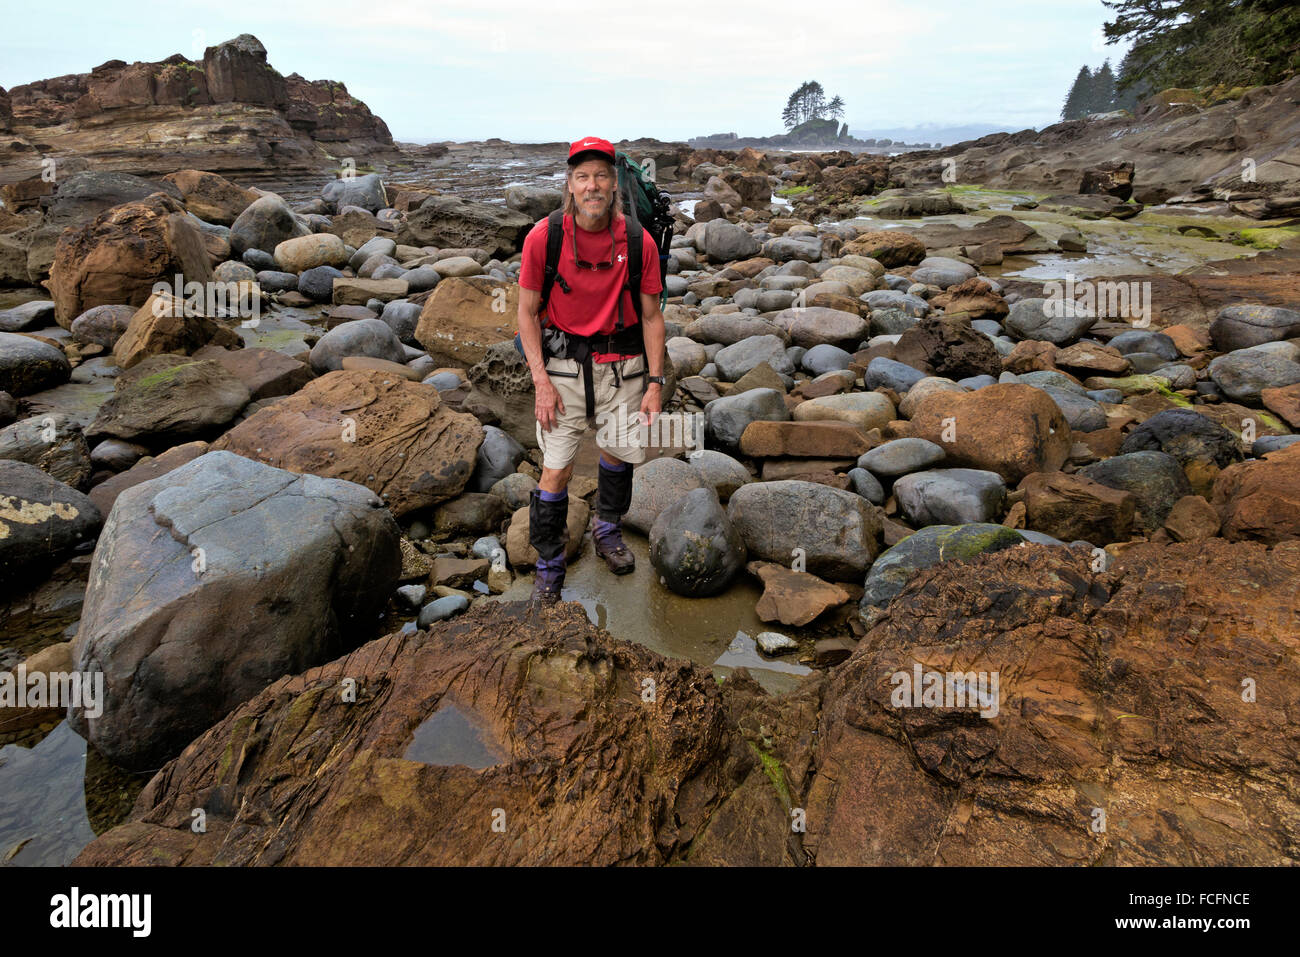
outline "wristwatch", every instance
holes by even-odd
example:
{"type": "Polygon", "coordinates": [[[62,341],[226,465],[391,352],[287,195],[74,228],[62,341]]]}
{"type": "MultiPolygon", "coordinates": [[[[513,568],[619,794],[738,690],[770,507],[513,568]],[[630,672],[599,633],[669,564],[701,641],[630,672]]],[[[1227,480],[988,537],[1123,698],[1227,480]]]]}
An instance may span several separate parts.
{"type": "Polygon", "coordinates": [[[647,377],[647,382],[654,383],[664,386],[666,382],[665,376],[659,375],[651,375],[647,377]]]}

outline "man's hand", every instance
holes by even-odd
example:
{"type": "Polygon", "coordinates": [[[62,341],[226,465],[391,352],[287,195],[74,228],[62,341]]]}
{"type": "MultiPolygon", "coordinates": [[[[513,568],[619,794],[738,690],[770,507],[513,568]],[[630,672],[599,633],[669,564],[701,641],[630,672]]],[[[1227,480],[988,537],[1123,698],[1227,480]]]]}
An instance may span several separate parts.
{"type": "Polygon", "coordinates": [[[640,406],[640,421],[648,425],[652,425],[655,417],[660,413],[662,408],[661,387],[658,383],[649,383],[646,387],[640,406]]]}
{"type": "Polygon", "coordinates": [[[535,416],[543,431],[549,432],[554,428],[557,421],[556,409],[558,405],[559,414],[565,414],[565,408],[558,392],[547,375],[543,373],[535,382],[535,416]]]}

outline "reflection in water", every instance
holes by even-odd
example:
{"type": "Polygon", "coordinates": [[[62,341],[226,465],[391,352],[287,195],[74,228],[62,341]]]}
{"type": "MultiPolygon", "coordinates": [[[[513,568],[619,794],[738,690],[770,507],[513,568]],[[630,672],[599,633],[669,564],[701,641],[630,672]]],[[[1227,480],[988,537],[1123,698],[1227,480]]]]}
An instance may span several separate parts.
{"type": "Polygon", "coordinates": [[[9,865],[66,865],[95,837],[86,813],[83,782],[88,744],[63,721],[32,749],[10,744],[0,749],[0,861],[9,865]]]}
{"type": "Polygon", "coordinates": [[[715,668],[731,669],[742,667],[752,669],[764,669],[795,676],[804,676],[812,673],[812,669],[806,666],[770,659],[763,656],[758,649],[756,640],[744,632],[739,630],[726,650],[714,663],[715,668]]]}
{"type": "Polygon", "coordinates": [[[503,758],[494,741],[490,747],[486,733],[453,704],[448,701],[418,726],[403,756],[404,759],[434,765],[462,765],[477,770],[502,763],[503,758]]]}
{"type": "Polygon", "coordinates": [[[70,863],[94,837],[123,822],[151,774],[133,774],[111,765],[63,720],[34,746],[10,744],[0,748],[0,864],[53,866],[70,863]]]}

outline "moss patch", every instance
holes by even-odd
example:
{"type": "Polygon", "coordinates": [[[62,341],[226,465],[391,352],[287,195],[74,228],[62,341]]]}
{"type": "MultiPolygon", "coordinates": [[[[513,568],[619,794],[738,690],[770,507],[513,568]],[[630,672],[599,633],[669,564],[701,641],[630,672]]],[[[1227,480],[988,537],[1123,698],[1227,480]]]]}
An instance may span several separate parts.
{"type": "Polygon", "coordinates": [[[169,382],[177,375],[180,370],[185,369],[196,364],[192,362],[178,365],[152,373],[137,380],[132,387],[136,389],[151,389],[169,382]]]}
{"type": "Polygon", "coordinates": [[[797,185],[777,190],[776,195],[783,197],[801,196],[812,191],[813,187],[809,185],[797,185]]]}
{"type": "Polygon", "coordinates": [[[765,773],[776,789],[785,807],[790,808],[792,804],[788,786],[785,781],[782,767],[779,760],[776,756],[761,750],[750,741],[749,746],[761,762],[765,773]]]}
{"type": "Polygon", "coordinates": [[[1244,228],[1240,230],[1240,235],[1244,244],[1261,250],[1274,249],[1290,241],[1300,239],[1300,227],[1291,226],[1289,227],[1274,227],[1244,228]]]}

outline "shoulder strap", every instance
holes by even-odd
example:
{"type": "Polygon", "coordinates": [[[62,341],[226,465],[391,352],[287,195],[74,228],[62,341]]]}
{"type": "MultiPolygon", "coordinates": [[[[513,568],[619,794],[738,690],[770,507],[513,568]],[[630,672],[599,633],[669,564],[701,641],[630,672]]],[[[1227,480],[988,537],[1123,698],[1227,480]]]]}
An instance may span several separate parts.
{"type": "Polygon", "coordinates": [[[626,220],[626,227],[627,231],[626,242],[628,261],[628,282],[634,309],[639,323],[642,319],[642,305],[640,297],[640,291],[642,272],[643,228],[633,219],[626,220]]]}
{"type": "Polygon", "coordinates": [[[547,248],[543,282],[540,297],[539,312],[545,308],[558,273],[558,266],[562,249],[564,212],[562,207],[548,214],[547,248]]]}

